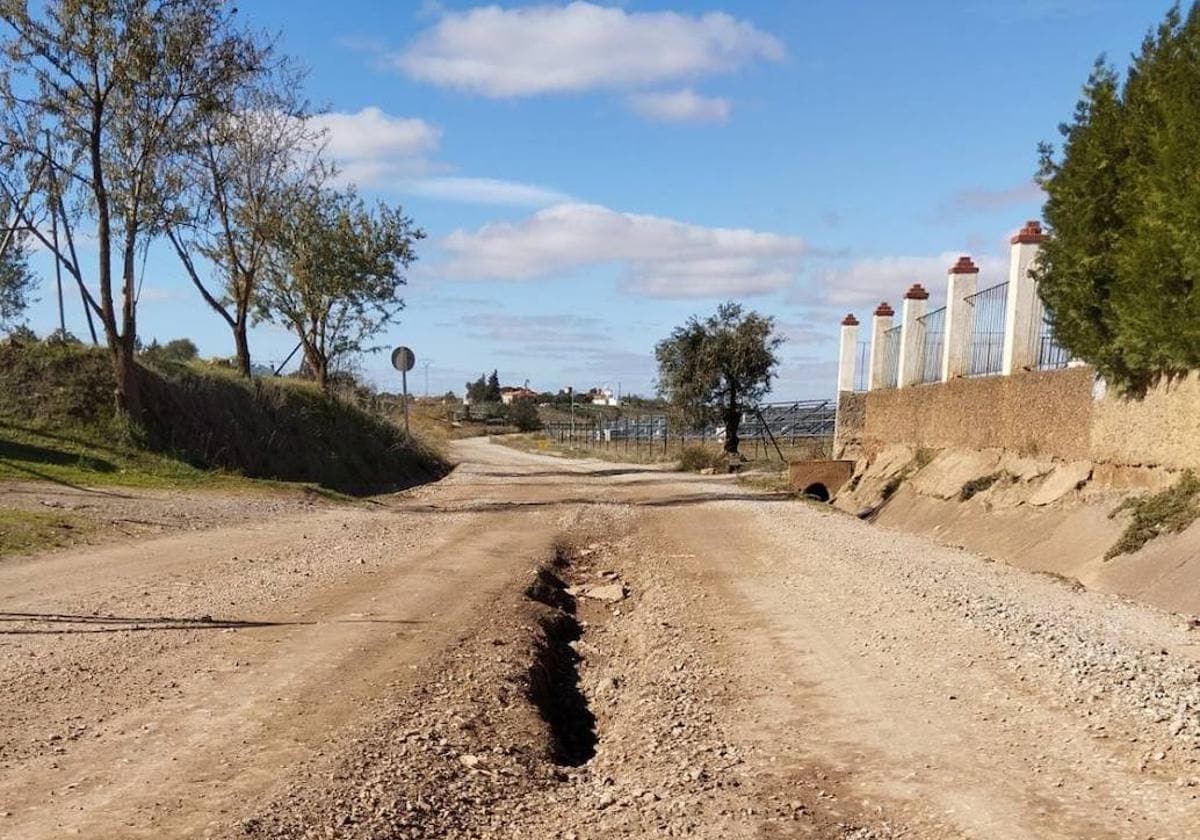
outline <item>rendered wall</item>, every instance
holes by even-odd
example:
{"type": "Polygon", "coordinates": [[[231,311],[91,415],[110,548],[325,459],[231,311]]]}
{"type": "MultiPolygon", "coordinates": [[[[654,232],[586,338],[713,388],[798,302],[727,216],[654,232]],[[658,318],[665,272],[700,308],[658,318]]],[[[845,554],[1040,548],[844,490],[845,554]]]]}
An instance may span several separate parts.
{"type": "Polygon", "coordinates": [[[1014,375],[956,379],[946,383],[868,392],[862,434],[863,449],[869,456],[897,443],[926,448],[1005,449],[1020,453],[1073,460],[1089,458],[1089,432],[1092,422],[1094,373],[1090,367],[1041,372],[1022,372],[1014,375]]]}
{"type": "Polygon", "coordinates": [[[1098,462],[1108,462],[1131,465],[1200,469],[1200,374],[1194,373],[1187,378],[1157,387],[1140,400],[1127,400],[1109,394],[1095,403],[1090,438],[1091,459],[1098,462]]]}

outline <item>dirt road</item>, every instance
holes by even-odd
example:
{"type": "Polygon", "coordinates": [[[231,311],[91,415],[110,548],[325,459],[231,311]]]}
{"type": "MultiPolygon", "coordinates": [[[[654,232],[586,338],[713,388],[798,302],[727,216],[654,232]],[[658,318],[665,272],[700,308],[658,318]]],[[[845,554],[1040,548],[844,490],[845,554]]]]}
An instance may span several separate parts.
{"type": "Polygon", "coordinates": [[[458,445],[462,466],[444,482],[370,504],[270,510],[251,520],[0,564],[0,838],[341,837],[769,837],[1186,838],[1200,836],[1200,635],[1185,619],[1114,600],[797,502],[742,490],[729,480],[529,455],[476,439],[458,445]]]}

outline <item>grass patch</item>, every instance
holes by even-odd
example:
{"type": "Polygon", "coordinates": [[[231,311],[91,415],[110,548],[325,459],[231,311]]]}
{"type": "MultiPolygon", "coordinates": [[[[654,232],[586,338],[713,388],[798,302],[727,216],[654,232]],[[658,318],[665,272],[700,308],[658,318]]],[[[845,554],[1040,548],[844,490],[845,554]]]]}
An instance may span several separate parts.
{"type": "Polygon", "coordinates": [[[979,493],[987,490],[1007,475],[1004,471],[998,471],[990,474],[972,479],[966,482],[960,490],[958,497],[960,502],[965,502],[969,500],[979,493]]]}
{"type": "Polygon", "coordinates": [[[155,487],[219,486],[223,488],[287,486],[318,488],[324,495],[361,495],[408,486],[442,476],[449,467],[438,450],[418,437],[406,435],[397,425],[339,399],[327,397],[309,383],[275,379],[246,380],[202,362],[137,369],[146,412],[142,428],[132,429],[117,417],[112,393],[110,360],[104,351],[77,345],[0,342],[0,478],[50,481],[73,486],[113,485],[155,487]]]}
{"type": "Polygon", "coordinates": [[[1149,542],[1161,535],[1182,532],[1200,518],[1200,479],[1192,471],[1186,471],[1175,485],[1158,493],[1128,498],[1109,515],[1111,519],[1124,512],[1130,512],[1130,522],[1119,539],[1105,554],[1105,559],[1112,559],[1118,556],[1136,552],[1149,542]]]}
{"type": "Polygon", "coordinates": [[[94,523],[81,518],[60,513],[20,511],[0,508],[0,557],[27,554],[46,549],[66,547],[82,541],[95,529],[94,523]]]}

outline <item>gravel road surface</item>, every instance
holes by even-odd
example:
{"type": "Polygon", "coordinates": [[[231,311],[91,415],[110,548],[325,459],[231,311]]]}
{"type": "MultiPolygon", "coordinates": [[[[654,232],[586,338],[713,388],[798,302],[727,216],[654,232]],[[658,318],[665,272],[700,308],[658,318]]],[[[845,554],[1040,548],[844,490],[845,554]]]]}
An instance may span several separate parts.
{"type": "Polygon", "coordinates": [[[460,468],[438,484],[358,505],[280,503],[236,497],[61,493],[27,483],[9,491],[26,505],[63,504],[154,524],[122,542],[0,562],[0,838],[641,838],[1192,838],[1200,836],[1200,634],[1193,621],[1086,591],[805,503],[742,489],[728,479],[534,455],[473,439],[456,444],[460,468]]]}

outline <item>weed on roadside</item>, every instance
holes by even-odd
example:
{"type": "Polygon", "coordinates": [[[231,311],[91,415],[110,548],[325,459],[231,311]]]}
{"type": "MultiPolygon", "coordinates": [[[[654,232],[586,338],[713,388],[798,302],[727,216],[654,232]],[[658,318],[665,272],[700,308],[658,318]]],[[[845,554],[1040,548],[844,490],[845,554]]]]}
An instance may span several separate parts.
{"type": "Polygon", "coordinates": [[[958,498],[960,502],[965,502],[969,500],[979,493],[985,491],[991,487],[997,482],[1006,477],[1007,473],[1003,471],[999,471],[990,474],[966,481],[960,490],[958,498]]]}
{"type": "Polygon", "coordinates": [[[1200,518],[1200,477],[1188,470],[1173,486],[1158,493],[1128,498],[1109,515],[1111,519],[1124,512],[1130,512],[1130,522],[1119,539],[1105,554],[1105,559],[1112,559],[1120,555],[1133,553],[1160,535],[1182,532],[1200,518]]]}

